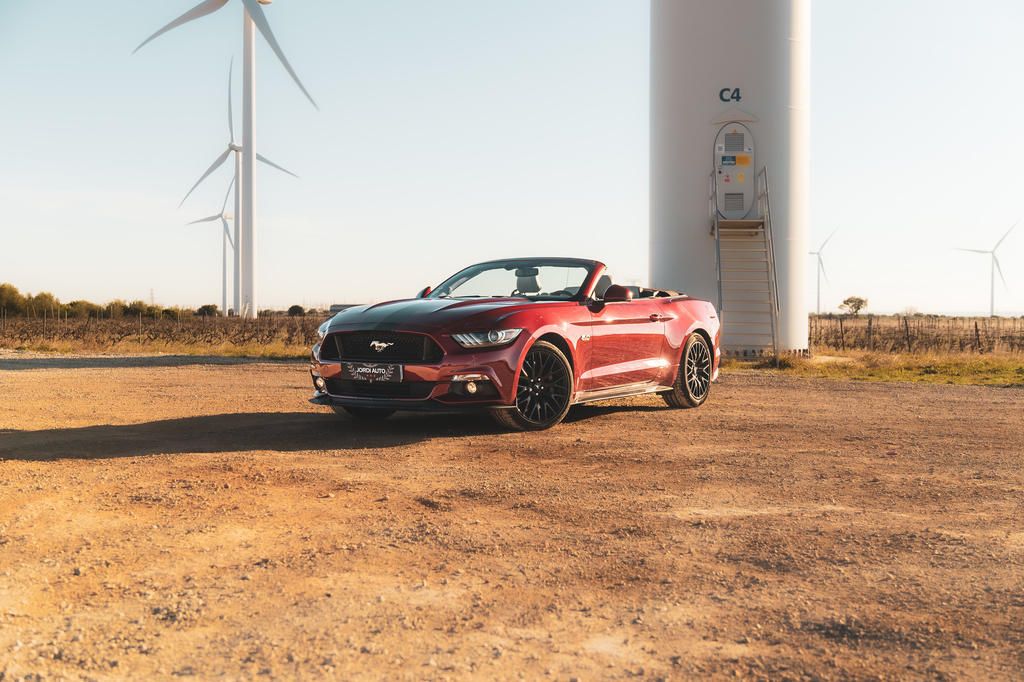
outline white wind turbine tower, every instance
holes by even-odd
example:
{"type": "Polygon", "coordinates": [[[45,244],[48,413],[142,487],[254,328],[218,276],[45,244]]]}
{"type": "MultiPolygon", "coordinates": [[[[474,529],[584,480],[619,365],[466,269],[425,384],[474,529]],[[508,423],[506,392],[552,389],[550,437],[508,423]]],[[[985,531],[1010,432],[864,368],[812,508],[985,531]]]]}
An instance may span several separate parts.
{"type": "Polygon", "coordinates": [[[827,244],[837,232],[837,230],[831,233],[816,251],[809,252],[810,255],[816,256],[817,272],[817,314],[821,315],[821,279],[823,275],[828,283],[829,282],[823,261],[823,250],[827,244]]]}
{"type": "MultiPolygon", "coordinates": [[[[232,238],[228,223],[232,219],[232,215],[227,212],[227,205],[231,195],[231,191],[236,182],[236,178],[232,178],[225,196],[220,213],[193,221],[187,224],[192,225],[220,220],[223,229],[222,246],[222,314],[227,317],[228,309],[228,260],[227,253],[229,244],[237,256],[236,242],[232,238]]],[[[237,234],[237,223],[236,225],[236,236],[237,234]]]]}
{"type": "Polygon", "coordinates": [[[1007,285],[999,262],[996,253],[1000,246],[1007,237],[1016,227],[1018,223],[1014,223],[1014,225],[999,239],[991,250],[984,250],[960,248],[955,249],[961,251],[989,255],[991,259],[990,268],[990,317],[995,317],[995,275],[997,271],[1005,287],[1007,285]]]}
{"type": "MultiPolygon", "coordinates": [[[[318,110],[316,103],[303,85],[278,44],[261,6],[270,4],[271,0],[240,0],[244,6],[243,31],[244,72],[243,77],[243,132],[240,192],[241,196],[235,218],[241,225],[241,233],[238,245],[240,253],[240,287],[242,291],[239,312],[246,317],[256,317],[259,308],[256,289],[255,208],[255,87],[255,30],[259,30],[286,70],[303,93],[318,110]]],[[[217,11],[226,5],[230,0],[204,0],[153,34],[137,47],[135,52],[159,36],[179,26],[217,11]]]]}
{"type": "MultiPolygon", "coordinates": [[[[235,166],[234,182],[235,192],[235,216],[240,215],[242,194],[240,188],[242,180],[243,148],[235,143],[233,123],[232,88],[233,59],[229,68],[227,108],[229,131],[229,141],[226,148],[215,160],[188,192],[179,204],[179,209],[199,185],[216,170],[225,163],[229,155],[234,154],[235,166]]],[[[245,241],[241,233],[239,220],[234,219],[234,309],[236,314],[240,314],[241,308],[242,287],[241,248],[245,241]]],[[[257,153],[256,160],[294,177],[299,178],[296,174],[288,170],[257,153]]]]}

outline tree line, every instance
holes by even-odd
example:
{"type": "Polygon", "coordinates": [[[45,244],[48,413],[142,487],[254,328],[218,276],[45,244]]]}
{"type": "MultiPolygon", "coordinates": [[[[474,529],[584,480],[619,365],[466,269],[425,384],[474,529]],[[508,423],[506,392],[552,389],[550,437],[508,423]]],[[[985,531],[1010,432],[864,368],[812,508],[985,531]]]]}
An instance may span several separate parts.
{"type": "Polygon", "coordinates": [[[0,283],[0,310],[6,318],[62,318],[75,319],[98,318],[177,318],[183,316],[216,316],[221,314],[218,306],[212,304],[204,305],[194,309],[181,307],[166,307],[150,304],[142,300],[126,301],[118,299],[103,305],[84,300],[77,300],[65,303],[49,292],[41,292],[36,294],[22,293],[14,286],[8,283],[0,283]]]}
{"type": "MultiPolygon", "coordinates": [[[[23,294],[12,284],[0,282],[0,316],[7,318],[43,319],[47,318],[86,319],[117,319],[121,318],[178,319],[189,316],[206,317],[216,317],[224,314],[216,304],[208,304],[195,308],[175,306],[167,307],[150,304],[142,300],[126,301],[118,299],[102,305],[84,300],[76,300],[66,303],[62,302],[51,293],[23,294]]],[[[291,317],[322,316],[327,312],[313,308],[307,309],[299,305],[292,305],[286,311],[260,310],[260,317],[286,314],[291,317]]]]}

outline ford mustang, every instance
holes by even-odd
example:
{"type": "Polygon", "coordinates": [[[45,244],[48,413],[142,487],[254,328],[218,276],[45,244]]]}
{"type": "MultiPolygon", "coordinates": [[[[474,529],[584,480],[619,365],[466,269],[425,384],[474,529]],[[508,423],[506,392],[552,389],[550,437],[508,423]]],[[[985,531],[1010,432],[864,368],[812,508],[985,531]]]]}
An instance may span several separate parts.
{"type": "Polygon", "coordinates": [[[507,429],[540,431],[560,423],[575,404],[657,392],[671,408],[697,407],[706,401],[718,373],[720,354],[720,324],[713,304],[675,292],[615,284],[601,261],[565,258],[522,258],[487,262],[468,267],[412,298],[344,309],[318,328],[319,342],[312,348],[310,369],[314,388],[313,402],[362,419],[382,419],[399,410],[439,410],[486,409],[507,429]]]}

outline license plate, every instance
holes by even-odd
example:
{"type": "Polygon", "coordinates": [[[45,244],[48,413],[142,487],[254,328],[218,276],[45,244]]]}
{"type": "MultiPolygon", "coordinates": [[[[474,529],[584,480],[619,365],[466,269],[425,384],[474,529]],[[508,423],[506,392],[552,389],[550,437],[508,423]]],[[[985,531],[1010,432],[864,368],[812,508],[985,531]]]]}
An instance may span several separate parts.
{"type": "Polygon", "coordinates": [[[360,362],[342,362],[341,367],[341,374],[343,379],[357,381],[364,381],[373,383],[380,382],[403,382],[403,365],[360,362]]]}

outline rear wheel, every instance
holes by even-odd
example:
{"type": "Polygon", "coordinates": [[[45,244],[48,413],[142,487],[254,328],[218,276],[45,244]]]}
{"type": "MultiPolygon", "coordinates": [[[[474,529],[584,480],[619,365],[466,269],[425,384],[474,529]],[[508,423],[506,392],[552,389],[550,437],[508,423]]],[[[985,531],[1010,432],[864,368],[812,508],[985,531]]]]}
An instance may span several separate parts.
{"type": "Polygon", "coordinates": [[[344,406],[332,408],[339,415],[345,413],[358,420],[373,421],[378,421],[386,419],[395,413],[397,410],[386,408],[379,408],[356,406],[344,406]]]}
{"type": "Polygon", "coordinates": [[[713,363],[711,349],[705,338],[701,334],[692,333],[684,347],[678,373],[672,390],[661,394],[664,400],[669,406],[677,408],[697,408],[706,401],[710,392],[713,363]]]}
{"type": "Polygon", "coordinates": [[[570,408],[573,382],[571,366],[562,351],[552,344],[544,341],[538,341],[530,348],[525,357],[518,378],[515,404],[512,408],[491,411],[495,419],[501,426],[511,430],[543,430],[553,427],[564,419],[570,408]]]}

